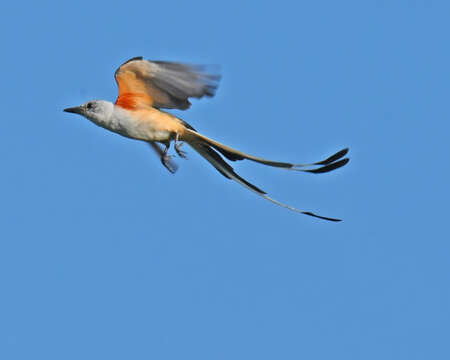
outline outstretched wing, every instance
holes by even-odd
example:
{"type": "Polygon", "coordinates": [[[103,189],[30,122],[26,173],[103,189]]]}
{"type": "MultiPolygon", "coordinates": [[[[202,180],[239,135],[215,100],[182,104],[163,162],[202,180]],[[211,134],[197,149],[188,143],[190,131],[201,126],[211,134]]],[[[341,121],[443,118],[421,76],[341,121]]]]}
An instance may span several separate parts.
{"type": "Polygon", "coordinates": [[[157,108],[172,108],[184,110],[189,108],[191,104],[188,99],[192,97],[199,98],[206,96],[210,97],[214,95],[220,79],[219,75],[206,72],[206,67],[201,65],[192,65],[170,62],[144,60],[142,57],[134,57],[123,64],[115,71],[115,78],[119,88],[119,95],[116,101],[116,105],[129,109],[133,109],[150,106],[157,108]]]}

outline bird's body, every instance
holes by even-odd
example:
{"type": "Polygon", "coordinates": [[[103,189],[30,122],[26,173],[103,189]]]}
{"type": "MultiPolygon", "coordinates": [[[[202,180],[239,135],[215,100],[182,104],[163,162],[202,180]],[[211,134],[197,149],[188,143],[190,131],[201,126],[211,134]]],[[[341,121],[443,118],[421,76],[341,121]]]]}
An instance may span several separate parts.
{"type": "Polygon", "coordinates": [[[153,108],[145,108],[134,110],[127,109],[107,101],[100,100],[95,106],[101,106],[105,109],[100,116],[87,116],[89,120],[102,127],[126,137],[143,141],[153,141],[165,143],[173,139],[175,132],[180,134],[184,131],[184,126],[178,118],[166,112],[153,108]]]}
{"type": "Polygon", "coordinates": [[[176,172],[176,166],[167,153],[171,142],[175,141],[175,150],[180,157],[185,157],[185,153],[180,148],[182,142],[186,142],[216,168],[224,176],[235,181],[268,200],[276,204],[300,213],[332,221],[340,220],[324,217],[283,204],[267,196],[265,192],[236,174],[234,170],[221,156],[233,161],[246,159],[266,165],[290,170],[314,173],[322,173],[334,170],[348,163],[348,158],[343,158],[349,149],[342,150],[322,161],[309,164],[293,164],[268,160],[243,153],[200,134],[190,125],[170,113],[160,110],[160,108],[169,108],[187,109],[190,105],[188,98],[193,97],[213,96],[220,77],[205,72],[203,67],[176,63],[147,61],[139,57],[131,59],[118,68],[115,75],[119,88],[119,96],[114,104],[104,100],[94,100],[77,107],[64,110],[82,115],[101,127],[129,138],[148,142],[159,155],[164,166],[172,172],[176,172]],[[157,143],[165,145],[163,150],[157,143]]]}

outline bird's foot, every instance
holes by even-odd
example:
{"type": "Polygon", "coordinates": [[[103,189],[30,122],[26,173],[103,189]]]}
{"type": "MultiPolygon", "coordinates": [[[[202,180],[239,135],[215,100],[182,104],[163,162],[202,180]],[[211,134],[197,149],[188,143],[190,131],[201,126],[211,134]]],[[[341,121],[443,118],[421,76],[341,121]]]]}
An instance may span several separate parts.
{"type": "Polygon", "coordinates": [[[173,155],[168,155],[166,154],[161,157],[161,162],[171,173],[175,173],[176,172],[178,167],[177,166],[172,160],[173,155]]]}
{"type": "Polygon", "coordinates": [[[184,143],[182,142],[178,142],[178,140],[176,137],[174,147],[178,155],[182,158],[186,159],[187,157],[187,153],[185,151],[181,150],[181,146],[182,147],[184,143]]]}

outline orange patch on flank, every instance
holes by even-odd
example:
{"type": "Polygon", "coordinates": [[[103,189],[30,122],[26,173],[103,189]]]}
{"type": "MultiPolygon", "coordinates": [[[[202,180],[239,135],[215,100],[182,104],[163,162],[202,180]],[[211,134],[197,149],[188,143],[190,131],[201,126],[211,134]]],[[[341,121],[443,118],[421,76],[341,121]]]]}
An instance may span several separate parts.
{"type": "Polygon", "coordinates": [[[120,94],[116,101],[116,105],[126,109],[134,109],[138,107],[138,104],[142,103],[146,100],[148,101],[148,97],[143,94],[127,93],[123,93],[125,94],[120,94]]]}
{"type": "Polygon", "coordinates": [[[116,75],[116,79],[119,89],[119,96],[116,101],[116,105],[117,105],[126,109],[136,109],[140,107],[145,107],[150,106],[154,103],[152,99],[148,93],[148,88],[145,82],[140,79],[136,78],[136,74],[130,71],[119,71],[116,75]]]}

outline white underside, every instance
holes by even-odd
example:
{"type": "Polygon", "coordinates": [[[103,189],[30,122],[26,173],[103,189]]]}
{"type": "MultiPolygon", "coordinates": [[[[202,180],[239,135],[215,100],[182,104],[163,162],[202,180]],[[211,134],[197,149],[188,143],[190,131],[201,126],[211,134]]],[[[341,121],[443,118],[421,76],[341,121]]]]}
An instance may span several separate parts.
{"type": "Polygon", "coordinates": [[[132,116],[130,112],[117,106],[114,106],[113,110],[109,116],[103,119],[90,119],[96,124],[106,129],[127,137],[140,140],[149,141],[155,141],[164,142],[171,139],[172,134],[168,131],[162,131],[153,127],[151,121],[146,121],[144,122],[132,116]]]}

